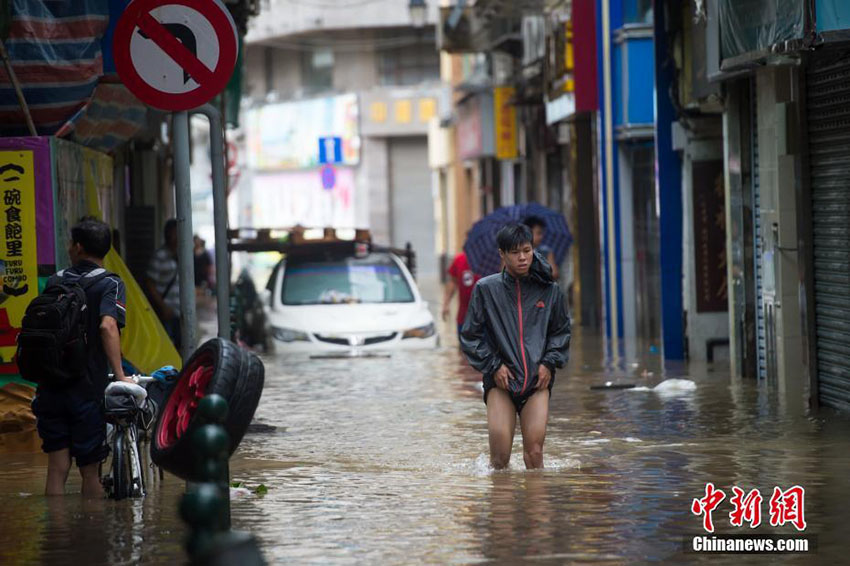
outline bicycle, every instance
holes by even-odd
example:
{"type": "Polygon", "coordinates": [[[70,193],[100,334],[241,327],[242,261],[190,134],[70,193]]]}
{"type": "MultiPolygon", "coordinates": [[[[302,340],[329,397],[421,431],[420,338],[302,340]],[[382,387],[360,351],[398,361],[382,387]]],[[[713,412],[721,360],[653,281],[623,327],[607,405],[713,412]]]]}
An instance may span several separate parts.
{"type": "Polygon", "coordinates": [[[119,500],[129,497],[145,497],[145,478],[139,446],[141,435],[149,432],[156,418],[157,409],[154,402],[148,398],[147,389],[142,386],[155,382],[156,378],[148,376],[132,375],[135,384],[124,382],[111,382],[106,390],[104,398],[106,422],[112,427],[107,434],[107,441],[111,447],[111,459],[108,475],[102,477],[101,482],[109,498],[119,500]]]}

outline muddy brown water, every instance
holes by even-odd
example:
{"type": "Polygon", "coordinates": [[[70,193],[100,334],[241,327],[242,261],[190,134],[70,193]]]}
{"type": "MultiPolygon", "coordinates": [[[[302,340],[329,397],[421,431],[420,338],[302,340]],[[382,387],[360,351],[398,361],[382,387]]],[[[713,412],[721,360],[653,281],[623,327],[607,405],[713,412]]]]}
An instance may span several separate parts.
{"type": "MultiPolygon", "coordinates": [[[[438,351],[398,353],[391,357],[356,360],[311,360],[306,357],[266,357],[266,388],[252,429],[232,461],[232,476],[249,486],[266,485],[268,494],[239,496],[233,500],[233,527],[255,533],[270,564],[633,564],[654,562],[724,564],[847,564],[850,514],[850,419],[828,412],[808,417],[788,417],[765,384],[731,379],[722,365],[660,372],[657,359],[647,355],[638,365],[602,366],[597,340],[576,338],[569,368],[557,375],[546,442],[544,471],[524,471],[517,434],[510,471],[494,472],[488,467],[486,423],[479,376],[467,368],[450,337],[438,351]],[[762,490],[764,524],[749,534],[796,534],[792,526],[768,526],[768,500],[774,486],[805,486],[806,534],[818,535],[818,553],[806,555],[697,555],[683,552],[683,536],[701,533],[701,519],[690,512],[691,499],[701,497],[709,480],[729,494],[713,515],[719,533],[747,534],[729,525],[731,485],[762,490]],[[591,390],[590,385],[627,382],[649,387],[669,377],[692,379],[697,388],[662,394],[653,390],[591,390]]],[[[50,500],[42,496],[45,460],[43,455],[0,455],[0,564],[173,564],[182,560],[185,531],[175,510],[184,484],[173,477],[152,484],[144,501],[83,501],[75,494],[50,500]]],[[[68,492],[80,491],[73,472],[68,492]]]]}

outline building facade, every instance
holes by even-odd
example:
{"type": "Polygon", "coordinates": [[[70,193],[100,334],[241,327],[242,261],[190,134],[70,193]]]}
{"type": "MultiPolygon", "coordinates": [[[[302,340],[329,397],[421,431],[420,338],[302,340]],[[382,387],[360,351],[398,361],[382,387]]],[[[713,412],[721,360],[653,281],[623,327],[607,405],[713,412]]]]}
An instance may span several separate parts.
{"type": "Polygon", "coordinates": [[[763,7],[749,12],[728,1],[707,4],[704,15],[710,36],[720,39],[708,53],[709,70],[726,91],[723,132],[728,229],[727,239],[730,323],[733,374],[767,380],[790,411],[801,411],[820,406],[850,410],[850,368],[847,364],[848,331],[845,324],[850,292],[850,264],[847,257],[848,147],[847,103],[850,99],[850,45],[846,40],[850,6],[831,2],[789,2],[781,14],[763,7]],[[756,29],[771,29],[769,34],[758,34],[756,29]]]}
{"type": "Polygon", "coordinates": [[[453,146],[443,161],[432,165],[446,184],[445,195],[445,254],[447,259],[462,249],[466,233],[480,217],[503,206],[536,202],[565,214],[576,243],[561,268],[561,283],[570,296],[576,322],[594,329],[600,326],[602,309],[600,304],[601,282],[598,254],[598,217],[594,168],[596,125],[595,50],[582,49],[579,57],[574,56],[574,28],[580,41],[594,41],[594,13],[592,4],[552,3],[545,11],[543,2],[518,2],[507,5],[484,1],[472,5],[448,4],[441,9],[440,43],[444,84],[451,89],[450,102],[435,133],[452,140],[453,146]],[[577,16],[582,25],[572,26],[577,16]]]}
{"type": "Polygon", "coordinates": [[[375,241],[402,247],[409,241],[417,252],[420,276],[437,276],[435,217],[431,172],[428,166],[428,125],[436,114],[440,88],[439,55],[435,49],[434,27],[436,4],[429,6],[425,25],[414,28],[407,2],[382,1],[357,4],[322,5],[291,0],[276,0],[248,32],[245,59],[245,150],[249,168],[241,189],[240,224],[279,227],[296,224],[345,228],[369,228],[375,241]]]}

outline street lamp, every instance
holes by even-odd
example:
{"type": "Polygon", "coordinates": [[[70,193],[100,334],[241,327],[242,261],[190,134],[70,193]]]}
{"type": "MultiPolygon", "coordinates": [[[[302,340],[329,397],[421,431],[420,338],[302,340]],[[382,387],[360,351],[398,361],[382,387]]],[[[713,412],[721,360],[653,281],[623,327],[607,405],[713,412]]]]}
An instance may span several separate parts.
{"type": "Polygon", "coordinates": [[[426,24],[427,16],[427,9],[426,0],[409,0],[409,10],[412,24],[414,28],[422,28],[426,24]]]}

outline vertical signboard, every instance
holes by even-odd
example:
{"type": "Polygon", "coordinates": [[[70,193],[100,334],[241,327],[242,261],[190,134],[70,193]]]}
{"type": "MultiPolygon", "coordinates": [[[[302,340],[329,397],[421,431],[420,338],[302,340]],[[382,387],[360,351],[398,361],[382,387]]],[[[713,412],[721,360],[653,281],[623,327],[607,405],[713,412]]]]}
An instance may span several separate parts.
{"type": "Polygon", "coordinates": [[[699,161],[693,163],[693,209],[695,260],[695,275],[697,294],[697,312],[723,312],[728,309],[727,298],[727,285],[724,188],[723,162],[719,160],[699,161]]]}
{"type": "Polygon", "coordinates": [[[518,154],[516,108],[510,102],[515,92],[514,87],[495,87],[494,92],[494,97],[496,152],[497,159],[504,160],[516,159],[518,154]]]}
{"type": "Polygon", "coordinates": [[[34,160],[32,151],[0,151],[0,196],[2,207],[0,221],[4,242],[0,252],[0,278],[2,282],[0,297],[0,363],[7,364],[13,359],[15,351],[15,340],[26,308],[31,300],[38,295],[38,276],[37,261],[34,160]]]}

